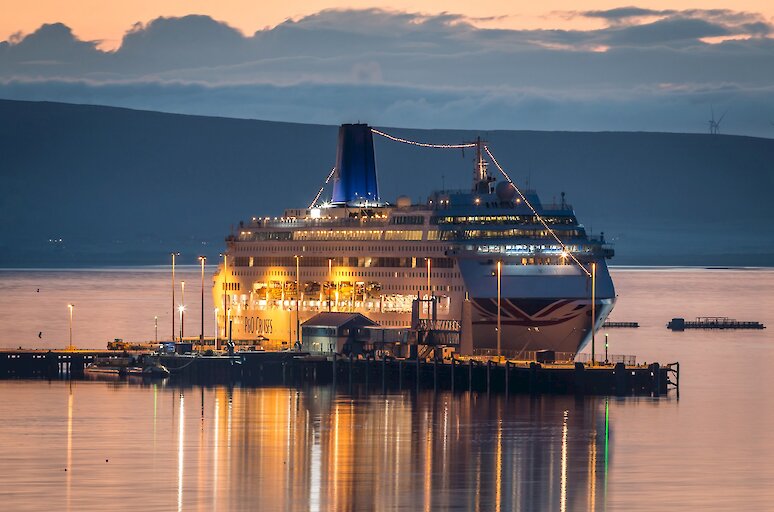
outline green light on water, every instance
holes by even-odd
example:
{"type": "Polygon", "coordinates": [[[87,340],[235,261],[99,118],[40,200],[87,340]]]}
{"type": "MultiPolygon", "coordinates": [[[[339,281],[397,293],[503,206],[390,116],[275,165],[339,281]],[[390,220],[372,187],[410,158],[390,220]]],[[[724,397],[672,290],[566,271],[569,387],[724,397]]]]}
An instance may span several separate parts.
{"type": "Polygon", "coordinates": [[[607,489],[608,469],[609,456],[608,458],[609,450],[609,401],[610,400],[606,399],[605,406],[605,436],[604,459],[604,501],[606,506],[607,489]]]}

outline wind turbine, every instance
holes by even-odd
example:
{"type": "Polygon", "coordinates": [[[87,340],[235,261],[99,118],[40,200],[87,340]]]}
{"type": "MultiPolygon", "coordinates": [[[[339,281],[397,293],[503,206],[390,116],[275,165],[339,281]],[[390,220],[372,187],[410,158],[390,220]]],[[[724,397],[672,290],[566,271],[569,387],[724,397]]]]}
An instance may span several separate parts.
{"type": "Polygon", "coordinates": [[[727,113],[727,110],[723,113],[719,119],[715,120],[714,111],[714,107],[711,107],[711,119],[708,121],[710,134],[715,135],[719,134],[720,124],[724,118],[727,113]]]}

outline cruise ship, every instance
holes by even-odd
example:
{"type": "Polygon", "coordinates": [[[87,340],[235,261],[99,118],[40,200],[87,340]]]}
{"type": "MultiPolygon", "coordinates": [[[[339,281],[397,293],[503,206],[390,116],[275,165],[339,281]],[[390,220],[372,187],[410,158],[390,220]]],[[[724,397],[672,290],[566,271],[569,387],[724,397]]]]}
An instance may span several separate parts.
{"type": "Polygon", "coordinates": [[[460,327],[460,354],[500,354],[514,357],[540,350],[576,354],[592,339],[592,330],[600,327],[615,304],[615,290],[605,261],[614,255],[602,237],[590,237],[563,196],[560,204],[543,204],[533,190],[520,191],[509,179],[496,179],[490,170],[493,157],[481,139],[468,145],[476,149],[470,189],[432,192],[423,204],[413,204],[408,196],[397,197],[393,204],[382,200],[379,193],[372,128],[365,124],[344,124],[339,130],[336,164],[332,173],[332,195],[322,202],[319,195],[308,208],[286,209],[282,217],[256,217],[239,223],[239,229],[226,238],[226,250],[214,277],[213,296],[221,334],[243,342],[258,341],[293,343],[300,339],[299,325],[320,312],[359,312],[386,329],[410,329],[418,317],[460,327]]]}

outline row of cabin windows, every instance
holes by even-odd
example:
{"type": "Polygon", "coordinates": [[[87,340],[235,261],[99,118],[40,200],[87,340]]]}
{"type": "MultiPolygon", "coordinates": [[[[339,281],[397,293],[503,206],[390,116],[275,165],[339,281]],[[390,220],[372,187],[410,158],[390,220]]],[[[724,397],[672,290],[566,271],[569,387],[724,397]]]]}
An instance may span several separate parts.
{"type": "MultiPolygon", "coordinates": [[[[297,262],[294,256],[238,256],[233,259],[232,267],[275,267],[279,266],[292,267],[337,267],[393,268],[424,268],[426,264],[426,257],[384,257],[380,256],[372,257],[356,257],[352,256],[329,258],[317,256],[308,256],[299,258],[297,262]]],[[[431,265],[435,268],[454,268],[454,260],[446,257],[431,258],[431,265]]]]}
{"type": "MultiPolygon", "coordinates": [[[[390,272],[376,271],[372,272],[368,271],[333,271],[333,277],[375,277],[398,278],[427,278],[426,272],[390,272]]],[[[250,271],[234,271],[230,274],[235,277],[240,276],[249,276],[264,275],[283,277],[296,277],[296,270],[274,270],[267,272],[256,270],[250,271]]],[[[439,272],[431,271],[431,279],[457,279],[461,277],[459,273],[455,272],[439,272]]],[[[313,277],[328,278],[328,271],[300,271],[300,277],[313,277]]]]}
{"type": "Polygon", "coordinates": [[[316,245],[306,246],[276,246],[272,244],[240,244],[231,247],[233,252],[289,252],[293,253],[320,252],[325,252],[330,253],[333,249],[338,252],[345,251],[360,251],[377,252],[382,251],[392,253],[396,251],[415,252],[441,252],[453,249],[453,247],[440,245],[422,246],[414,245],[406,246],[400,245],[396,246],[392,245],[372,245],[344,246],[337,245],[333,246],[320,246],[316,245]]]}

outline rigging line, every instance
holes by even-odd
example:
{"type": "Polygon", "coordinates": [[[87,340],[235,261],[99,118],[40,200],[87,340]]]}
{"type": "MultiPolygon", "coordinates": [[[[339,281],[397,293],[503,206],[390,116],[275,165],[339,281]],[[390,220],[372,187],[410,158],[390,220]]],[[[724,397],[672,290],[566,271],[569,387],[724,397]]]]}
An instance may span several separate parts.
{"type": "Polygon", "coordinates": [[[448,144],[435,144],[419,142],[401,138],[382,132],[374,128],[371,128],[372,133],[382,136],[390,140],[416,146],[429,148],[444,149],[454,149],[475,147],[477,143],[448,144]]]}
{"type": "Polygon", "coordinates": [[[331,171],[325,181],[323,186],[321,187],[316,196],[310,204],[309,207],[310,208],[314,207],[322,193],[324,189],[324,186],[329,183],[330,180],[334,174],[337,167],[333,167],[331,171]]]}
{"type": "Polygon", "coordinates": [[[569,255],[572,259],[587,276],[587,277],[591,277],[590,273],[576,257],[568,250],[566,246],[538,213],[516,184],[512,180],[496,159],[489,149],[487,145],[483,145],[484,149],[495,165],[505,178],[514,188],[525,203],[540,222],[552,236],[560,245],[563,251],[569,255]]]}

